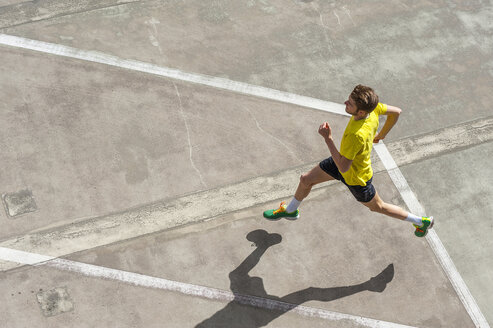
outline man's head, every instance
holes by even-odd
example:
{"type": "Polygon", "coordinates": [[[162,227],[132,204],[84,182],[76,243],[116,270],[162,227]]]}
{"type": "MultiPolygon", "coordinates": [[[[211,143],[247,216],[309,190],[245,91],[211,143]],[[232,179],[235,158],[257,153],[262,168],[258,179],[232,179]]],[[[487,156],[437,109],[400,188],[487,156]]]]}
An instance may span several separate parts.
{"type": "Polygon", "coordinates": [[[357,85],[354,89],[350,95],[348,100],[345,102],[346,106],[346,112],[352,115],[358,115],[359,110],[365,112],[361,114],[365,115],[371,113],[376,107],[379,101],[378,95],[374,91],[372,88],[365,86],[361,85],[357,85]]]}

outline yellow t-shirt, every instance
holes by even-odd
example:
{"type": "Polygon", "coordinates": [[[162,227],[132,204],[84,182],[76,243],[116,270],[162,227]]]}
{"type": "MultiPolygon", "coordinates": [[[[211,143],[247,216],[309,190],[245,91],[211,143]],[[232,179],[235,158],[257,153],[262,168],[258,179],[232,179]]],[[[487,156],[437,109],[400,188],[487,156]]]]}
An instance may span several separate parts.
{"type": "Polygon", "coordinates": [[[349,121],[341,141],[340,154],[348,159],[353,161],[349,170],[344,173],[341,173],[345,181],[349,185],[357,185],[366,186],[366,182],[373,176],[370,154],[372,149],[374,137],[377,131],[379,123],[379,116],[387,112],[387,104],[378,103],[375,109],[370,113],[366,119],[355,121],[353,117],[349,121]]]}

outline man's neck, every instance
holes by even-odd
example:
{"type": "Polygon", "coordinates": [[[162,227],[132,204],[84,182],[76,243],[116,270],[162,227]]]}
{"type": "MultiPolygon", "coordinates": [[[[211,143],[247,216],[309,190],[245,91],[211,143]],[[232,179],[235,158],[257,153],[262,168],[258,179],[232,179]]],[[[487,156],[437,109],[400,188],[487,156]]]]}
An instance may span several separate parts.
{"type": "Polygon", "coordinates": [[[369,115],[368,113],[362,114],[361,114],[357,113],[359,114],[353,115],[353,120],[356,121],[363,120],[361,119],[366,119],[369,115]]]}

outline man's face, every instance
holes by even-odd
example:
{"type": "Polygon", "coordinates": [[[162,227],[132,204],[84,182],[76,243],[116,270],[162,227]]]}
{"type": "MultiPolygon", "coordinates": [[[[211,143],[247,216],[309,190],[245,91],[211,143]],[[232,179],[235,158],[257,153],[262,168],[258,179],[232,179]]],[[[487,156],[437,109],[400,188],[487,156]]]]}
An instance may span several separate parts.
{"type": "Polygon", "coordinates": [[[351,97],[348,97],[348,99],[344,104],[346,105],[345,110],[348,114],[355,115],[358,113],[358,110],[354,101],[351,97]]]}

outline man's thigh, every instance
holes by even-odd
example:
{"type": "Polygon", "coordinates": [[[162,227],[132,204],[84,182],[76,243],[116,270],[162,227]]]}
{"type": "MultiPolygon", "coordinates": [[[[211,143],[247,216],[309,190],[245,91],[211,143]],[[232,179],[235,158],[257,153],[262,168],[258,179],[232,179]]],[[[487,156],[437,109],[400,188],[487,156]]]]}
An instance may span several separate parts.
{"type": "Polygon", "coordinates": [[[331,180],[332,180],[336,179],[330,175],[323,170],[321,169],[319,165],[316,165],[316,166],[306,173],[302,175],[302,179],[305,183],[313,185],[331,180]]]}

